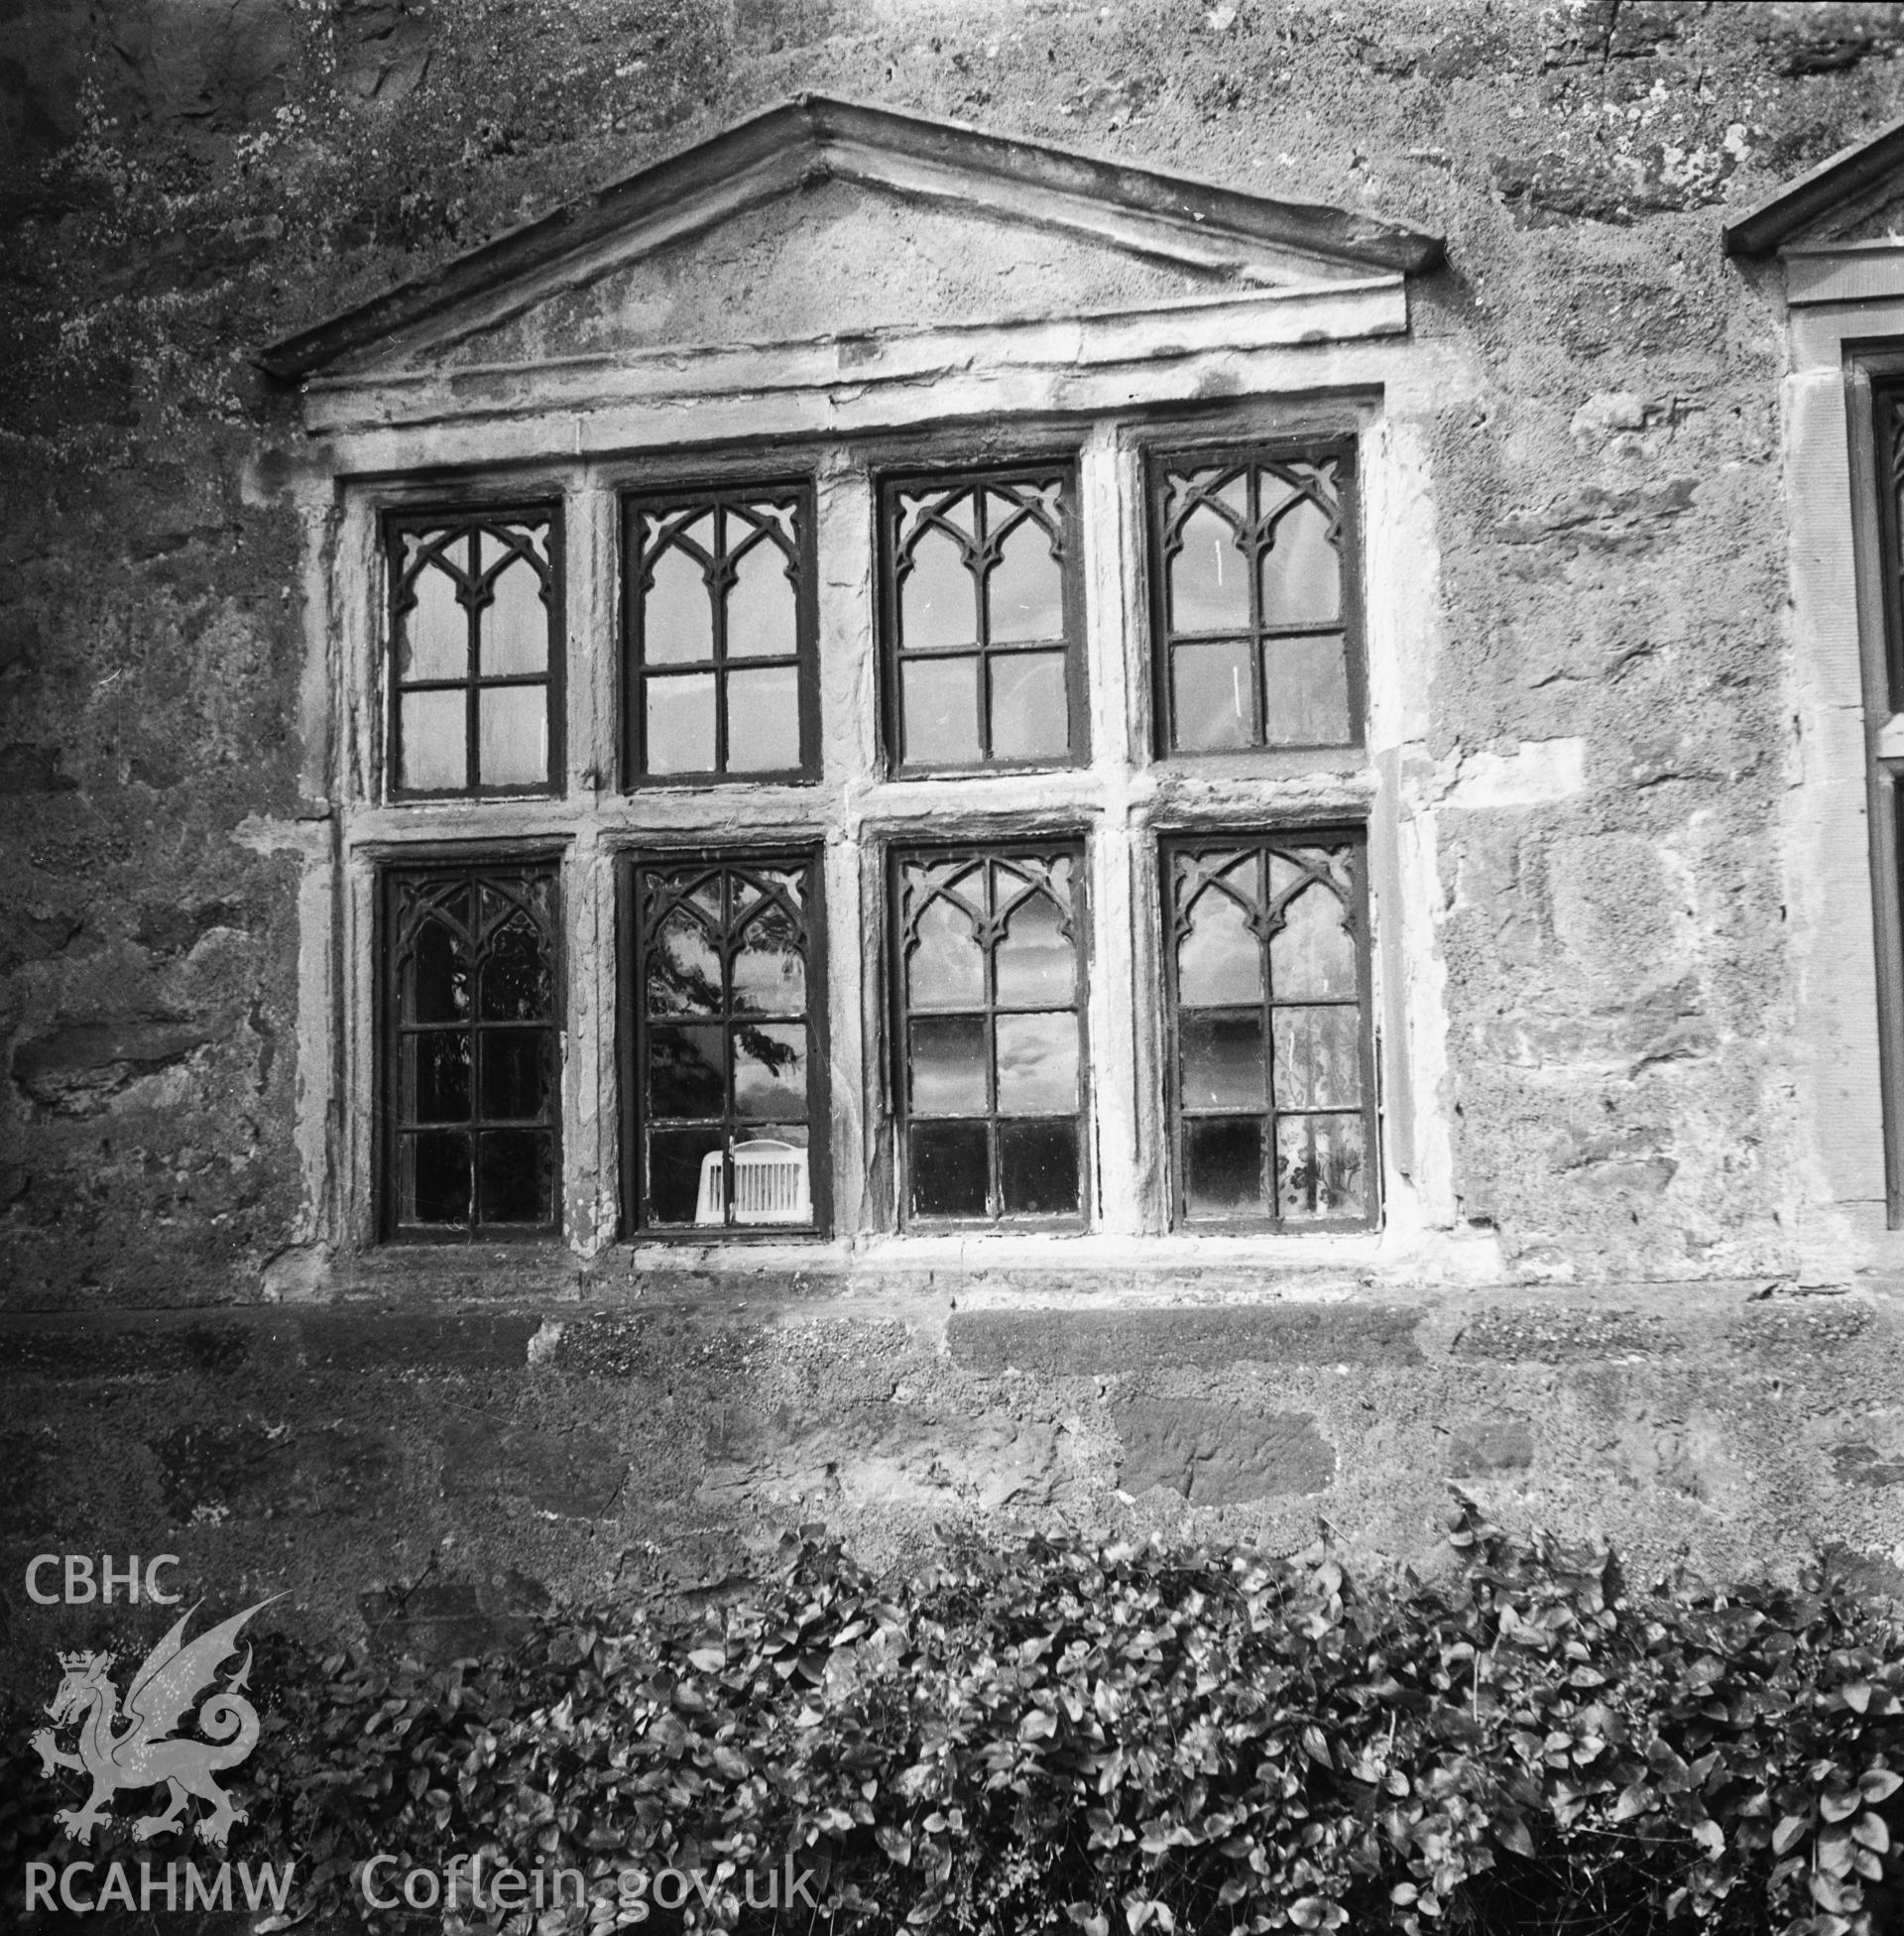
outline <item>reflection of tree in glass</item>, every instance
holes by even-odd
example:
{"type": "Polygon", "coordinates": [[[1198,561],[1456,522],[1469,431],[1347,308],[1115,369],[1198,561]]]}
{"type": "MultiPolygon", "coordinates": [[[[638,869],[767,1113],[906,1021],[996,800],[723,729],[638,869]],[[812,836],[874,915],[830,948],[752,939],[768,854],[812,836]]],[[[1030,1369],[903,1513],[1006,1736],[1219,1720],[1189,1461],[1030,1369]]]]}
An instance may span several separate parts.
{"type": "MultiPolygon", "coordinates": [[[[798,875],[770,876],[774,894],[738,872],[697,872],[650,876],[648,902],[647,1004],[650,1015],[690,1021],[749,1009],[803,1020],[804,1003],[803,925],[781,895],[798,904],[798,875]],[[709,900],[730,909],[730,924],[723,934],[707,916],[709,900]]],[[[697,1052],[691,1033],[668,1031],[651,1035],[650,1078],[652,1088],[692,1089],[713,1077],[724,1099],[704,1113],[723,1114],[727,1109],[723,1072],[697,1052]]],[[[739,1022],[733,1030],[736,1047],[777,1077],[798,1062],[802,1047],[768,1034],[758,1026],[739,1022]]]]}

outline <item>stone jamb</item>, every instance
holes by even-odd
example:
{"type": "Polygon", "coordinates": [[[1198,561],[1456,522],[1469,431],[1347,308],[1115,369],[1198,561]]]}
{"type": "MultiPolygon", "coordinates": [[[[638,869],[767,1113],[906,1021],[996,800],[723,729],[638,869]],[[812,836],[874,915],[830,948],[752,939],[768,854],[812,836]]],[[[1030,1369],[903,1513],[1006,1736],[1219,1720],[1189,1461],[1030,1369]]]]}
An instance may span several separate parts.
{"type": "Polygon", "coordinates": [[[1867,705],[1866,659],[1882,645],[1882,602],[1874,595],[1876,559],[1858,534],[1874,501],[1853,431],[1859,351],[1904,348],[1904,247],[1858,245],[1841,250],[1813,247],[1787,269],[1789,363],[1784,389],[1785,469],[1792,528],[1791,589],[1798,782],[1787,796],[1785,863],[1795,966],[1795,1071],[1804,1135],[1796,1207],[1801,1274],[1813,1282],[1904,1272],[1904,1231],[1892,1227],[1887,1212],[1879,917],[1872,871],[1887,843],[1874,839],[1874,794],[1889,796],[1875,762],[1889,711],[1867,705]],[[1845,290],[1873,293],[1844,301],[1845,290]]]}

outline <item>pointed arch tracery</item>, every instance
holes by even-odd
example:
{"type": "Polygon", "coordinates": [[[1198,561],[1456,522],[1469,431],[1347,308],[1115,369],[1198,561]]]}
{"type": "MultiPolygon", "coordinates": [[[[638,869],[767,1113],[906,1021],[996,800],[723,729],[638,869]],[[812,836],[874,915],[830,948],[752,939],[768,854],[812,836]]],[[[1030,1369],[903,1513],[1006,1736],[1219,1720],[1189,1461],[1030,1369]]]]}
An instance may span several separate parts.
{"type": "Polygon", "coordinates": [[[1075,1220],[1083,1211],[1084,1003],[1081,847],[1065,845],[905,854],[895,859],[897,922],[897,1091],[901,1107],[902,1198],[906,1222],[1075,1220]]]}
{"type": "Polygon", "coordinates": [[[1281,1227],[1371,1222],[1374,1212],[1374,1119],[1364,840],[1357,832],[1338,835],[1178,840],[1165,846],[1167,987],[1171,1036],[1168,1074],[1177,1217],[1186,1224],[1252,1223],[1281,1227]]]}
{"type": "Polygon", "coordinates": [[[1354,745],[1360,741],[1361,694],[1351,451],[1345,447],[1295,455],[1271,451],[1225,454],[1189,452],[1153,459],[1151,471],[1154,656],[1160,751],[1168,753],[1354,745]]]}
{"type": "Polygon", "coordinates": [[[1075,582],[1074,470],[1068,464],[948,479],[889,479],[883,492],[883,602],[890,754],[901,771],[1069,765],[1083,758],[1083,667],[1075,582]]]}
{"type": "Polygon", "coordinates": [[[387,956],[386,1229],[390,1235],[526,1234],[550,1231],[559,1224],[560,1024],[558,884],[552,862],[394,869],[385,878],[387,956]]]}
{"type": "Polygon", "coordinates": [[[824,1123],[824,1070],[818,1035],[817,870],[811,855],[778,858],[655,858],[633,863],[633,1086],[635,1101],[628,1196],[643,1230],[705,1233],[747,1226],[813,1227],[824,1208],[824,1135],[814,1145],[811,1126],[824,1123]]]}
{"type": "Polygon", "coordinates": [[[388,786],[397,796],[517,793],[552,790],[559,775],[562,656],[559,586],[560,516],[555,506],[453,512],[393,513],[384,522],[389,595],[388,786]]]}

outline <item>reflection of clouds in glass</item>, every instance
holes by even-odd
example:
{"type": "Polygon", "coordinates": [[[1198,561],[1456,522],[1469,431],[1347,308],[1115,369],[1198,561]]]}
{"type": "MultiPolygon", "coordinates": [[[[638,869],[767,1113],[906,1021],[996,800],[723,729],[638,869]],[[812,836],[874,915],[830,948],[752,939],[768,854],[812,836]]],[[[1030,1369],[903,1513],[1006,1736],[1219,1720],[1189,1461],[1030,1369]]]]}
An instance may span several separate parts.
{"type": "Polygon", "coordinates": [[[1346,926],[1346,909],[1341,900],[1327,887],[1317,882],[1304,889],[1283,907],[1284,926],[1270,938],[1271,980],[1278,1001],[1313,996],[1346,996],[1355,994],[1358,977],[1354,941],[1346,926]]]}
{"type": "Polygon", "coordinates": [[[747,924],[743,946],[733,958],[733,1000],[738,1011],[755,1013],[797,1012],[805,1007],[805,983],[801,936],[782,908],[772,906],[747,924]]]}
{"type": "Polygon", "coordinates": [[[930,1017],[913,1022],[911,1033],[912,1109],[923,1115],[975,1114],[986,1111],[985,1024],[982,1016],[930,1017]]]}
{"type": "Polygon", "coordinates": [[[1077,1108],[1078,1066],[1078,1033],[1074,1015],[1065,1013],[999,1017],[997,1027],[999,1112],[1012,1115],[1069,1114],[1077,1108]]]}
{"type": "Polygon", "coordinates": [[[998,1001],[1013,1005],[1036,1001],[1070,1002],[1075,984],[1075,945],[1061,930],[1058,908],[1041,893],[1018,905],[996,953],[998,1001]]]}
{"type": "Polygon", "coordinates": [[[913,1008],[976,1004],[983,1001],[983,960],[970,913],[949,900],[939,896],[922,911],[917,924],[917,944],[908,961],[908,995],[913,1008]]]}
{"type": "MultiPolygon", "coordinates": [[[[1185,1007],[1247,1006],[1261,1000],[1260,949],[1241,906],[1228,895],[1214,888],[1205,890],[1195,904],[1190,929],[1179,945],[1177,994],[1185,1007]]],[[[1237,884],[1247,886],[1250,878],[1244,874],[1237,884]]]]}

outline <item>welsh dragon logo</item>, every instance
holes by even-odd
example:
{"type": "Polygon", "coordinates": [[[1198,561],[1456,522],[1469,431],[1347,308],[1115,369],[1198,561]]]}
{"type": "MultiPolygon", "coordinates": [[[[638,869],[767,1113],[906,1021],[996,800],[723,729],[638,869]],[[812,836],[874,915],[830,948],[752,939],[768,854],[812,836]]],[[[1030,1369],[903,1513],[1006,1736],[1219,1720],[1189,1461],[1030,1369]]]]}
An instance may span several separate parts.
{"type": "Polygon", "coordinates": [[[83,1807],[60,1809],[56,1817],[69,1838],[86,1845],[95,1826],[109,1819],[108,1806],[116,1790],[170,1786],[170,1807],[133,1823],[134,1836],[141,1842],[178,1824],[190,1794],[211,1805],[212,1812],[197,1823],[197,1834],[207,1843],[223,1849],[232,1826],[247,1819],[211,1777],[243,1761],[259,1740],[259,1715],[241,1691],[247,1687],[252,1651],[221,1689],[216,1683],[219,1664],[237,1650],[237,1632],[268,1600],[245,1610],[186,1644],[181,1637],[195,1608],[189,1609],[146,1656],[126,1693],[124,1715],[119,1714],[120,1693],[108,1674],[116,1656],[109,1652],[60,1653],[64,1678],[46,1710],[57,1726],[39,1730],[31,1739],[48,1776],[62,1767],[88,1774],[93,1788],[83,1807]],[[201,1691],[213,1689],[194,1717],[207,1742],[174,1735],[180,1717],[201,1691]],[[77,1754],[56,1747],[56,1729],[71,1723],[78,1725],[77,1754]]]}

